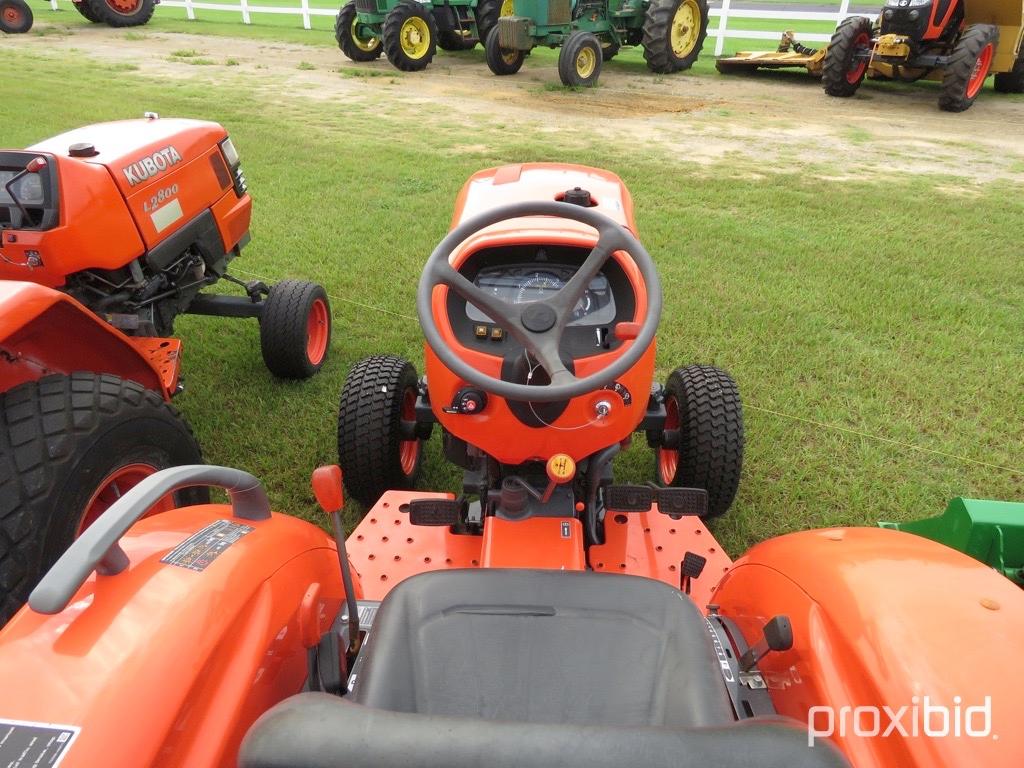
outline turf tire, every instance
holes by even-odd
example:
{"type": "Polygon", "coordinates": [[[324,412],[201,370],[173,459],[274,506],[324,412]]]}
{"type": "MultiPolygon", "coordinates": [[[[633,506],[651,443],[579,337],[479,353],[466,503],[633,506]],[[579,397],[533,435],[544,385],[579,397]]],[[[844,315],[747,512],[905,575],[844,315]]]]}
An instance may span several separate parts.
{"type": "MultiPolygon", "coordinates": [[[[88,503],[102,480],[121,467],[141,462],[160,470],[177,465],[203,463],[200,449],[183,417],[157,393],[136,383],[107,374],[75,373],[68,375],[51,375],[16,387],[0,396],[0,625],[6,622],[27,598],[34,585],[73,541],[88,503]]],[[[175,494],[179,505],[208,502],[208,490],[190,487],[175,494]]]]}
{"type": "Polygon", "coordinates": [[[725,515],[734,500],[739,487],[744,447],[744,433],[742,405],[737,385],[728,373],[712,366],[690,365],[676,369],[669,375],[665,388],[666,409],[671,418],[673,403],[678,417],[679,440],[677,448],[656,448],[656,471],[659,482],[666,486],[704,488],[708,494],[708,519],[725,515]],[[675,468],[671,476],[666,476],[661,459],[662,451],[674,452],[675,468]]]}
{"type": "Polygon", "coordinates": [[[499,76],[513,75],[520,70],[524,62],[526,55],[526,51],[517,51],[501,48],[499,41],[499,31],[496,25],[490,31],[485,43],[485,58],[488,66],[492,73],[499,76]]]}
{"type": "Polygon", "coordinates": [[[352,32],[352,27],[356,17],[357,10],[355,4],[355,0],[352,0],[341,7],[335,22],[335,38],[340,49],[346,57],[353,61],[363,63],[373,61],[379,58],[383,52],[383,46],[379,38],[375,47],[371,50],[367,51],[357,45],[352,32]]]}
{"type": "Polygon", "coordinates": [[[32,28],[34,20],[33,13],[30,6],[23,0],[0,0],[0,31],[11,34],[22,34],[27,32],[32,28]]]}
{"type": "Polygon", "coordinates": [[[702,49],[707,34],[708,16],[707,0],[652,0],[647,9],[643,26],[642,44],[644,49],[644,57],[650,70],[657,73],[668,74],[690,68],[697,59],[702,49]],[[700,27],[696,41],[692,48],[679,57],[674,51],[671,42],[671,26],[677,12],[684,2],[695,2],[700,15],[700,27]]]}
{"type": "Polygon", "coordinates": [[[326,359],[330,347],[331,331],[331,314],[327,295],[322,286],[311,282],[295,280],[284,280],[272,286],[263,306],[260,322],[261,351],[267,368],[277,377],[289,379],[306,379],[318,372],[326,359]],[[313,344],[310,340],[311,317],[314,313],[320,316],[321,324],[326,323],[326,341],[322,344],[313,344]],[[311,345],[317,348],[311,352],[311,345]],[[318,304],[324,311],[317,309],[318,304]]]}
{"type": "Polygon", "coordinates": [[[975,69],[980,63],[981,56],[988,46],[992,46],[992,54],[998,45],[999,37],[998,27],[987,24],[974,24],[967,27],[955,44],[948,65],[944,70],[938,103],[939,108],[945,111],[960,112],[967,110],[973,104],[984,85],[984,80],[991,68],[991,55],[986,66],[988,67],[977,90],[972,93],[971,86],[975,69]]]}
{"type": "Polygon", "coordinates": [[[388,60],[393,66],[402,71],[417,71],[425,69],[435,56],[438,33],[432,13],[414,0],[402,0],[386,16],[382,31],[383,47],[388,60]],[[403,49],[401,42],[401,30],[404,24],[413,17],[419,17],[425,24],[428,36],[427,49],[421,57],[413,58],[403,49]]]}
{"type": "Polygon", "coordinates": [[[996,92],[1014,94],[1024,93],[1024,50],[1017,59],[1011,71],[995,74],[994,79],[994,89],[996,92]]]}
{"type": "Polygon", "coordinates": [[[341,395],[338,418],[338,455],[348,493],[366,508],[372,507],[384,492],[393,489],[413,489],[419,475],[423,451],[422,441],[417,445],[414,464],[402,468],[402,447],[403,439],[401,431],[402,411],[407,398],[417,393],[417,373],[412,363],[398,356],[380,355],[365,358],[352,367],[346,379],[341,395]]]}
{"type": "Polygon", "coordinates": [[[602,67],[603,60],[601,44],[598,38],[592,33],[581,30],[573,31],[567,38],[560,49],[558,61],[558,72],[562,84],[568,87],[592,87],[597,84],[602,67]],[[580,56],[593,57],[591,64],[592,69],[587,74],[581,74],[578,63],[580,56]]]}
{"type": "Polygon", "coordinates": [[[838,97],[850,97],[855,93],[862,83],[867,70],[866,62],[858,63],[853,59],[858,50],[863,49],[865,37],[869,46],[872,34],[872,25],[869,18],[861,16],[853,16],[845,19],[839,24],[829,43],[823,65],[822,82],[825,91],[828,95],[838,97]]]}
{"type": "Polygon", "coordinates": [[[106,0],[83,0],[83,2],[88,3],[92,14],[101,22],[116,28],[140,26],[147,24],[152,17],[155,10],[155,0],[139,0],[135,9],[128,13],[115,10],[106,0]]]}

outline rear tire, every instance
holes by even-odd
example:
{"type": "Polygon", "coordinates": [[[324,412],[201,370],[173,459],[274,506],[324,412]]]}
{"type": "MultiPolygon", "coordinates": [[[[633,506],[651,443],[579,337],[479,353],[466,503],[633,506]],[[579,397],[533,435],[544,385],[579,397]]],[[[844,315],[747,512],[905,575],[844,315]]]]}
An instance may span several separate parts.
{"type": "Polygon", "coordinates": [[[665,384],[666,430],[678,430],[678,441],[676,447],[656,447],[656,470],[658,482],[667,486],[704,488],[708,494],[708,518],[719,517],[727,512],[738,491],[742,465],[744,438],[742,406],[737,385],[728,373],[712,366],[692,365],[674,370],[665,384]]]}
{"type": "Polygon", "coordinates": [[[489,37],[491,30],[495,28],[499,18],[513,14],[513,0],[480,0],[473,11],[475,17],[480,41],[485,44],[489,37]]]}
{"type": "Polygon", "coordinates": [[[1024,93],[1024,53],[1022,53],[1015,63],[1011,71],[996,74],[994,78],[994,88],[996,92],[1003,93],[1024,93]]]}
{"type": "Polygon", "coordinates": [[[603,61],[601,43],[593,33],[577,30],[569,35],[561,47],[558,62],[558,70],[561,82],[567,87],[592,87],[596,85],[600,75],[603,61]]]}
{"type": "Polygon", "coordinates": [[[91,12],[100,21],[116,28],[131,27],[144,25],[150,21],[155,9],[155,0],[82,0],[89,4],[91,12]]]}
{"type": "Polygon", "coordinates": [[[353,61],[363,63],[373,61],[379,58],[383,52],[383,47],[380,39],[375,37],[368,39],[356,37],[357,11],[354,0],[341,7],[335,23],[335,37],[339,47],[345,56],[353,61]]]}
{"type": "Polygon", "coordinates": [[[872,26],[870,19],[859,16],[844,19],[838,26],[829,43],[823,64],[822,81],[825,92],[829,95],[837,97],[850,97],[855,93],[861,84],[867,71],[867,60],[858,58],[857,54],[871,48],[872,26]]]}
{"type": "Polygon", "coordinates": [[[996,26],[985,24],[973,24],[966,28],[957,41],[950,57],[950,62],[944,71],[938,105],[943,111],[962,112],[971,107],[981,91],[990,71],[993,57],[999,41],[999,31],[996,26]]]}
{"type": "MultiPolygon", "coordinates": [[[[68,375],[52,375],[17,386],[0,397],[0,625],[6,622],[27,598],[32,588],[73,541],[82,525],[92,521],[115,498],[135,484],[129,479],[118,482],[116,478],[136,466],[142,475],[177,465],[202,463],[201,451],[186,422],[159,394],[136,383],[105,374],[75,373],[68,375]]],[[[177,492],[173,501],[177,506],[209,502],[207,489],[191,488],[177,492]]]]}
{"type": "Polygon", "coordinates": [[[642,44],[644,49],[644,57],[650,70],[657,73],[666,74],[689,69],[698,58],[706,38],[709,15],[706,0],[652,0],[647,10],[643,26],[642,44]]]}
{"type": "Polygon", "coordinates": [[[100,23],[100,18],[93,12],[88,0],[82,0],[79,2],[73,2],[73,5],[80,14],[89,21],[93,23],[100,23]]]}
{"type": "Polygon", "coordinates": [[[453,52],[470,50],[476,47],[478,40],[471,37],[463,37],[458,31],[452,30],[438,31],[437,45],[443,50],[453,52]]]}
{"type": "Polygon", "coordinates": [[[319,285],[310,282],[295,280],[285,280],[272,286],[264,304],[260,320],[261,351],[267,368],[277,377],[291,379],[306,379],[318,372],[327,358],[332,331],[330,307],[325,290],[319,285]]]}
{"type": "Polygon", "coordinates": [[[408,490],[414,488],[422,463],[423,441],[403,439],[401,422],[415,419],[414,407],[418,393],[416,369],[411,362],[397,356],[381,355],[364,358],[349,371],[341,395],[338,418],[338,447],[339,461],[348,493],[366,508],[372,507],[384,492],[393,489],[408,490]]]}
{"type": "Polygon", "coordinates": [[[34,18],[32,10],[24,0],[0,0],[0,31],[11,34],[22,34],[28,32],[33,25],[34,18]]]}
{"type": "Polygon", "coordinates": [[[402,71],[417,71],[425,69],[430,63],[436,52],[437,30],[431,11],[414,0],[403,0],[388,13],[383,26],[382,35],[385,54],[392,65],[402,71]]]}
{"type": "Polygon", "coordinates": [[[499,76],[513,75],[521,69],[527,52],[502,48],[499,43],[499,31],[496,25],[490,32],[486,40],[485,49],[485,56],[487,64],[492,73],[499,76]]]}

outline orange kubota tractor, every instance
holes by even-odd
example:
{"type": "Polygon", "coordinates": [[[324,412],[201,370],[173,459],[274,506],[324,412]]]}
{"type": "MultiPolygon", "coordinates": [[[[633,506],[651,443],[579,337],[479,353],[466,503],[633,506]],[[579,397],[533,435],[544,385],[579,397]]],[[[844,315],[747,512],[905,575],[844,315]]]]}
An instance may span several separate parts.
{"type": "MultiPolygon", "coordinates": [[[[708,514],[724,513],[734,493],[742,430],[738,392],[726,374],[703,366],[679,369],[663,388],[652,387],[662,292],[653,260],[637,239],[629,193],[611,173],[576,166],[522,165],[478,173],[459,197],[453,230],[431,254],[419,286],[418,309],[426,337],[427,382],[405,386],[407,368],[388,358],[369,404],[342,420],[401,481],[421,461],[422,424],[441,425],[448,455],[465,468],[467,497],[400,489],[383,492],[345,544],[341,469],[314,471],[313,490],[334,524],[335,540],[308,523],[273,512],[256,477],[224,467],[177,467],[146,478],[117,502],[60,558],[0,636],[0,759],[32,764],[284,768],[549,768],[772,768],[1018,766],[1024,747],[1018,705],[1024,674],[1011,656],[1024,632],[1024,592],[978,560],[918,535],[880,528],[835,528],[790,534],[764,542],[733,562],[704,525],[708,514]],[[614,481],[611,459],[637,428],[654,444],[661,485],[628,486],[614,481]],[[199,505],[146,517],[149,506],[176,489],[203,483],[229,490],[232,505],[199,505]],[[364,418],[369,413],[398,422],[391,436],[364,418]]],[[[364,497],[378,479],[357,468],[364,497]]],[[[346,388],[371,375],[364,364],[346,388]]]]}
{"type": "MultiPolygon", "coordinates": [[[[331,334],[328,299],[320,285],[290,280],[269,288],[258,281],[244,284],[227,274],[227,265],[248,241],[252,203],[236,150],[224,129],[214,122],[142,119],[79,128],[24,150],[0,150],[0,625],[23,603],[33,585],[73,539],[134,484],[163,467],[201,462],[200,448],[170,400],[182,387],[179,377],[181,342],[172,336],[175,316],[183,312],[259,319],[263,358],[274,375],[305,379],[322,367],[331,334]],[[204,289],[223,278],[245,287],[246,297],[205,294],[204,289]]],[[[161,501],[154,510],[207,499],[206,492],[190,489],[161,501]]]]}

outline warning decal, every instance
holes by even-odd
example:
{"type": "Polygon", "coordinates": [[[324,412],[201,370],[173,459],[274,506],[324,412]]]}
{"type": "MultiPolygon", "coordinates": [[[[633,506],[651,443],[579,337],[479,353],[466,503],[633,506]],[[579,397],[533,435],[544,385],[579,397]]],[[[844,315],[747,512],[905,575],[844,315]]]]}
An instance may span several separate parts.
{"type": "Polygon", "coordinates": [[[51,768],[60,764],[80,731],[79,727],[53,724],[8,720],[0,720],[0,765],[4,768],[51,768]]]}
{"type": "Polygon", "coordinates": [[[200,572],[204,570],[221,554],[245,535],[253,531],[253,527],[225,520],[218,520],[189,537],[164,557],[161,562],[200,572]]]}

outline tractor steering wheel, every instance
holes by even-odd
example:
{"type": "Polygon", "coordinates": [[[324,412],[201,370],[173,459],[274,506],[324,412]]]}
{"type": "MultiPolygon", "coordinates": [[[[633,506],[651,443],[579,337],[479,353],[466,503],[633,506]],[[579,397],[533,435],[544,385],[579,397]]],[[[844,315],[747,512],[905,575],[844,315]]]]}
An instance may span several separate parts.
{"type": "Polygon", "coordinates": [[[652,258],[631,232],[602,213],[577,205],[552,201],[535,201],[502,206],[468,220],[451,231],[437,246],[427,261],[418,286],[417,310],[427,344],[447,368],[466,381],[494,395],[511,400],[534,402],[558,402],[595,391],[613,382],[640,360],[654,338],[660,318],[662,298],[660,281],[652,258]],[[450,265],[450,257],[457,246],[484,228],[503,221],[530,216],[548,216],[580,222],[598,230],[598,242],[574,276],[552,298],[520,304],[512,304],[482,290],[450,265]],[[578,378],[565,367],[559,354],[561,341],[574,309],[593,278],[618,249],[629,253],[639,269],[647,290],[647,306],[638,334],[626,351],[609,366],[584,378],[578,378]],[[550,384],[530,385],[510,382],[484,374],[460,359],[442,336],[434,319],[432,307],[433,289],[439,285],[447,286],[466,301],[479,309],[513,336],[549,375],[550,384]]]}

